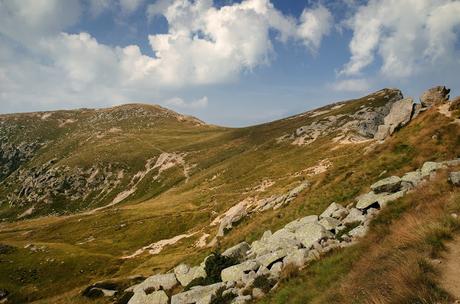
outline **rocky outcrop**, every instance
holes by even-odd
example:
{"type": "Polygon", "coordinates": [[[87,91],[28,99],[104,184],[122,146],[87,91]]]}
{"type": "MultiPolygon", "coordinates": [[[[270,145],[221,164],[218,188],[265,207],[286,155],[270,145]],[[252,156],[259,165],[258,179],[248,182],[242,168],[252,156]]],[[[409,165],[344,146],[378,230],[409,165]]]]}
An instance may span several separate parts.
{"type": "Polygon", "coordinates": [[[423,107],[431,107],[431,106],[445,102],[449,100],[449,96],[450,90],[444,86],[438,86],[431,88],[426,91],[421,95],[420,100],[421,103],[423,107]]]}
{"type": "Polygon", "coordinates": [[[24,142],[17,144],[9,143],[8,138],[4,137],[0,137],[0,182],[3,180],[16,170],[23,164],[30,160],[34,156],[36,151],[44,145],[44,144],[37,142],[30,142],[32,143],[24,142]]]}
{"type": "Polygon", "coordinates": [[[383,140],[387,137],[391,135],[398,129],[406,125],[412,118],[414,111],[414,102],[412,98],[407,98],[394,102],[389,113],[384,119],[384,123],[382,125],[378,126],[378,130],[375,134],[374,138],[378,140],[383,140]]]}

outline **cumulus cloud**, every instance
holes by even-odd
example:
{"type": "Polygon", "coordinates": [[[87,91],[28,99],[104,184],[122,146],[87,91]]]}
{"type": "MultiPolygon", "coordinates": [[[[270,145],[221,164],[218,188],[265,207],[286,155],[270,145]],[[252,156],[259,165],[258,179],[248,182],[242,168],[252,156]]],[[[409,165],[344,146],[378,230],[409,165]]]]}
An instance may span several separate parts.
{"type": "Polygon", "coordinates": [[[208,98],[209,97],[206,96],[202,97],[202,98],[188,102],[183,99],[179,97],[175,97],[167,100],[163,102],[166,106],[170,106],[174,108],[189,109],[195,109],[206,108],[208,105],[208,98]]]}
{"type": "Polygon", "coordinates": [[[456,27],[460,25],[460,2],[447,0],[371,0],[366,4],[358,7],[357,11],[347,22],[348,27],[353,31],[353,37],[349,45],[351,53],[351,58],[341,71],[341,75],[357,75],[376,60],[376,55],[382,59],[381,73],[386,77],[397,78],[407,77],[428,68],[438,65],[447,65],[451,63],[459,65],[457,58],[459,54],[455,50],[455,44],[459,36],[455,31],[456,27]]]}
{"type": "Polygon", "coordinates": [[[331,85],[331,88],[336,91],[351,92],[365,92],[369,91],[370,87],[370,86],[369,82],[365,79],[358,78],[354,79],[350,79],[340,80],[331,85]]]}
{"type": "MultiPolygon", "coordinates": [[[[282,42],[290,41],[304,45],[314,52],[319,48],[322,38],[329,33],[332,21],[331,13],[322,5],[304,11],[300,19],[287,16],[277,10],[269,0],[248,0],[216,8],[211,0],[182,0],[158,1],[146,9],[149,15],[161,14],[168,20],[168,33],[147,36],[154,56],[144,55],[136,44],[123,47],[102,44],[89,33],[66,34],[66,28],[76,23],[82,11],[79,0],[11,0],[0,2],[0,78],[1,102],[10,106],[14,103],[41,103],[79,101],[78,105],[98,101],[124,102],[138,99],[142,92],[148,92],[148,97],[158,96],[162,90],[235,81],[242,72],[251,70],[260,65],[269,64],[273,50],[271,33],[276,33],[276,39],[282,42]]],[[[127,13],[132,13],[144,4],[144,0],[96,0],[89,10],[95,17],[114,2],[127,13]]],[[[207,102],[207,98],[192,102],[176,102],[176,106],[203,107],[207,102]]]]}

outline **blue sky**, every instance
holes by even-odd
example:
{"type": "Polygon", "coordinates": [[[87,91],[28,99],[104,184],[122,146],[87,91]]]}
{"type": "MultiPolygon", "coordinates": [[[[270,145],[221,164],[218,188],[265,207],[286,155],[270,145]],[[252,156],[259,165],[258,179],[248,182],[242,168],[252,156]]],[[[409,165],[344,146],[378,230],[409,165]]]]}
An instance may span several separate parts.
{"type": "Polygon", "coordinates": [[[210,123],[231,126],[243,126],[277,119],[336,101],[357,97],[385,87],[399,87],[406,96],[418,97],[423,90],[435,85],[444,84],[452,89],[452,96],[460,95],[460,41],[460,1],[440,0],[321,1],[291,0],[119,0],[0,0],[0,113],[91,107],[103,107],[132,102],[160,104],[182,113],[194,115],[210,123]]]}

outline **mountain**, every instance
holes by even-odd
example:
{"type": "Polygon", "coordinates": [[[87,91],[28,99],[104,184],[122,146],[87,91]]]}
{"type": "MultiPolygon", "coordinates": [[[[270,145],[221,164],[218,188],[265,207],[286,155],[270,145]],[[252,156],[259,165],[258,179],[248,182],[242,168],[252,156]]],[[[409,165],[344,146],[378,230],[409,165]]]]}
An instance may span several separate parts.
{"type": "MultiPolygon", "coordinates": [[[[143,280],[134,276],[168,272],[179,264],[199,265],[212,251],[221,252],[244,241],[249,244],[261,238],[267,230],[276,231],[295,220],[323,212],[333,202],[344,207],[351,204],[375,182],[387,177],[400,176],[424,166],[427,161],[443,162],[458,159],[460,148],[458,101],[449,101],[448,90],[437,86],[424,94],[421,103],[416,103],[397,89],[384,89],[358,99],[340,102],[270,123],[238,129],[209,125],[196,118],[182,115],[158,106],[132,104],[110,108],[0,115],[0,219],[0,290],[11,303],[109,303],[123,300],[124,289],[143,280]],[[88,299],[88,294],[98,295],[97,289],[107,292],[117,289],[118,295],[88,299]],[[89,285],[102,281],[98,287],[81,292],[89,285]]],[[[308,301],[326,304],[323,292],[336,285],[342,287],[341,278],[354,275],[358,283],[359,277],[349,265],[362,257],[363,245],[358,245],[341,250],[337,249],[306,270],[311,272],[311,277],[301,272],[281,281],[279,288],[261,300],[272,303],[304,303],[307,299],[297,295],[303,284],[311,289],[308,301]],[[340,274],[332,281],[324,277],[327,270],[340,274]],[[314,280],[321,282],[321,289],[311,285],[314,280]],[[292,301],[282,300],[284,295],[291,293],[292,301]]],[[[458,212],[459,190],[434,178],[425,188],[426,197],[434,197],[447,206],[449,201],[458,202],[445,210],[448,214],[458,212]],[[429,192],[444,189],[442,195],[429,192]]],[[[409,207],[398,210],[397,206],[411,206],[407,197],[418,200],[418,191],[412,191],[399,205],[391,204],[374,219],[378,229],[391,229],[401,215],[412,212],[409,207]]],[[[455,171],[459,166],[454,163],[448,170],[455,171]]],[[[371,238],[375,232],[372,227],[367,237],[371,238]]],[[[177,287],[172,293],[182,292],[177,287]]]]}

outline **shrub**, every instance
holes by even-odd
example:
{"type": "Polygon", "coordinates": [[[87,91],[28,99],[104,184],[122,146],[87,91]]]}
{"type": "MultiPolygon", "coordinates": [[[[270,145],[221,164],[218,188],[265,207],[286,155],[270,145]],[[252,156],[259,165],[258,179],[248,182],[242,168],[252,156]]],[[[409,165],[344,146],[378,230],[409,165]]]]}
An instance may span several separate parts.
{"type": "Polygon", "coordinates": [[[205,269],[208,279],[213,283],[220,282],[221,280],[220,275],[222,270],[231,266],[238,264],[238,260],[234,258],[224,256],[219,253],[214,253],[206,259],[205,265],[205,269]]]}
{"type": "Polygon", "coordinates": [[[256,289],[257,288],[261,289],[264,293],[268,293],[276,283],[276,280],[270,278],[268,274],[264,275],[262,275],[255,278],[253,285],[256,289]]]}

